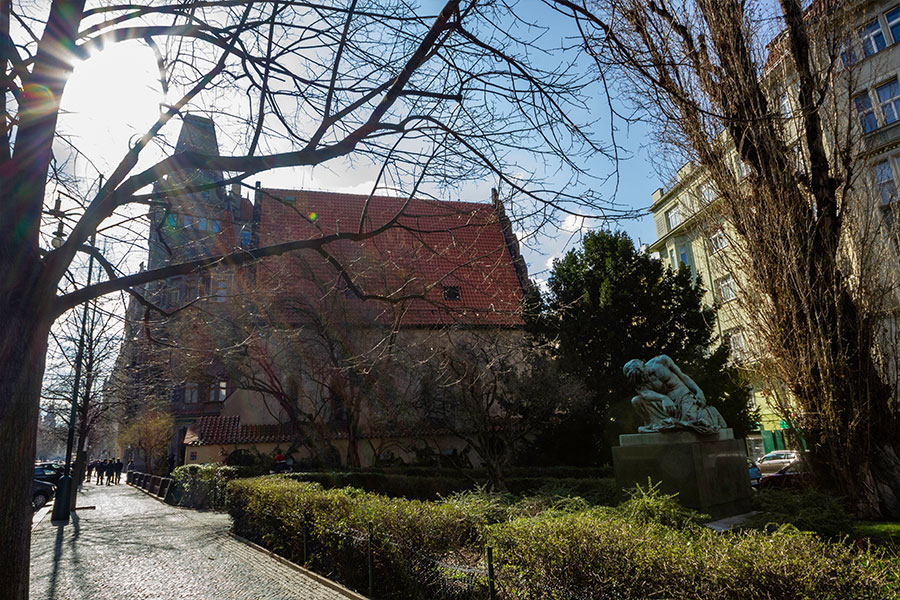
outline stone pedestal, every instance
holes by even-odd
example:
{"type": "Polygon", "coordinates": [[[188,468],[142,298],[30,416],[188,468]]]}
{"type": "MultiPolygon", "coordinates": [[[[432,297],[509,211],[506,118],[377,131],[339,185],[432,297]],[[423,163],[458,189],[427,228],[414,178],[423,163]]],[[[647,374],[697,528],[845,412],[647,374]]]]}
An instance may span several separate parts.
{"type": "Polygon", "coordinates": [[[666,494],[677,493],[679,502],[683,505],[711,515],[715,519],[751,511],[751,489],[744,445],[740,440],[734,439],[732,429],[722,429],[716,435],[701,436],[689,431],[625,435],[620,436],[620,446],[612,448],[613,461],[617,484],[622,488],[633,488],[636,483],[646,487],[648,479],[660,484],[659,489],[666,494]]]}

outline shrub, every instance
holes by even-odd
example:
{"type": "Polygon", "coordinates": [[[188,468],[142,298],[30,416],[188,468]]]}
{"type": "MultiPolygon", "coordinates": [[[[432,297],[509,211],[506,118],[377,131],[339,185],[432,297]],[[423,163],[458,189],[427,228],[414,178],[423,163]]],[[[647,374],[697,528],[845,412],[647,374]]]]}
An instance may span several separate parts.
{"type": "Polygon", "coordinates": [[[490,526],[487,539],[495,547],[497,583],[504,598],[662,598],[707,600],[758,599],[877,599],[893,597],[900,592],[894,566],[874,553],[863,553],[844,545],[830,543],[787,527],[770,534],[758,530],[722,535],[702,527],[676,529],[653,522],[638,522],[624,517],[620,510],[594,509],[570,514],[549,513],[490,526]]]}
{"type": "Polygon", "coordinates": [[[176,483],[176,496],[179,505],[200,509],[204,508],[225,509],[226,490],[225,485],[232,479],[260,474],[258,469],[254,467],[242,467],[228,466],[216,463],[184,465],[176,468],[172,473],[176,483]]]}
{"type": "Polygon", "coordinates": [[[429,503],[413,500],[393,499],[352,488],[324,490],[321,485],[278,476],[231,481],[228,486],[228,509],[234,520],[234,529],[237,534],[256,541],[281,554],[358,589],[365,589],[368,575],[366,553],[368,541],[368,525],[372,524],[376,579],[379,583],[378,596],[396,598],[442,598],[447,590],[454,589],[460,593],[456,597],[478,597],[483,582],[475,581],[462,590],[446,567],[450,564],[466,565],[472,561],[467,550],[474,546],[481,532],[475,519],[471,519],[461,508],[450,503],[429,503]]]}
{"type": "Polygon", "coordinates": [[[709,516],[684,507],[677,502],[676,495],[667,495],[658,491],[659,484],[653,484],[648,481],[647,487],[637,486],[628,492],[631,497],[616,508],[617,512],[630,521],[642,524],[649,524],[654,523],[674,528],[685,528],[700,525],[709,520],[709,516]]]}
{"type": "Polygon", "coordinates": [[[837,538],[847,535],[852,531],[853,521],[840,502],[833,497],[812,489],[798,490],[761,490],[754,499],[754,507],[762,513],[756,516],[750,525],[754,527],[763,528],[786,524],[790,524],[802,531],[810,531],[827,538],[837,538]]]}

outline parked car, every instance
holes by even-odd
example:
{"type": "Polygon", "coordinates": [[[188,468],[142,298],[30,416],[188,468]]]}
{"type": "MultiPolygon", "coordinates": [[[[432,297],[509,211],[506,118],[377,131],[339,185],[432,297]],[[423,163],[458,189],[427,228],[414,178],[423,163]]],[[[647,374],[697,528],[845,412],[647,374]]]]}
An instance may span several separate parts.
{"type": "Polygon", "coordinates": [[[39,463],[35,464],[34,477],[37,480],[44,481],[55,485],[64,473],[64,466],[56,463],[39,463]]]}
{"type": "Polygon", "coordinates": [[[800,453],[796,451],[786,450],[776,450],[766,454],[757,461],[760,470],[763,475],[772,474],[796,461],[800,458],[800,453]]]}
{"type": "Polygon", "coordinates": [[[763,477],[759,484],[758,489],[762,490],[767,489],[794,489],[807,486],[809,479],[809,473],[805,461],[798,460],[790,464],[781,468],[777,472],[763,477]]]}
{"type": "Polygon", "coordinates": [[[33,482],[32,505],[34,511],[36,511],[45,505],[54,497],[56,489],[55,485],[34,478],[33,482]]]}
{"type": "Polygon", "coordinates": [[[762,478],[762,474],[758,466],[748,456],[747,461],[748,467],[751,486],[756,487],[760,482],[762,478]]]}

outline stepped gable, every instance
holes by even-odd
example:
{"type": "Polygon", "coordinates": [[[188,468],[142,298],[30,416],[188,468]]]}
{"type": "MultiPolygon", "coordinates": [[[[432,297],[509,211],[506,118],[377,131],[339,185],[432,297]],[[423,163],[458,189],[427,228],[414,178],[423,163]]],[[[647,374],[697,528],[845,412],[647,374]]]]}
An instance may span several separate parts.
{"type": "MultiPolygon", "coordinates": [[[[376,230],[396,219],[396,224],[371,238],[359,241],[343,240],[329,245],[326,250],[344,265],[351,277],[365,292],[396,298],[407,297],[403,304],[371,303],[359,310],[376,310],[372,317],[385,325],[397,322],[406,327],[451,326],[521,326],[522,287],[495,208],[487,203],[456,202],[306,191],[262,188],[258,192],[256,201],[260,206],[260,246],[294,240],[311,239],[340,232],[355,232],[376,230]]],[[[341,281],[338,272],[314,251],[303,250],[280,258],[266,272],[271,281],[260,280],[260,285],[278,289],[282,300],[297,297],[311,298],[321,294],[322,284],[331,282],[353,302],[356,298],[341,281]],[[312,277],[320,286],[309,284],[312,277]]],[[[275,306],[286,304],[275,297],[272,302],[275,306]]]]}

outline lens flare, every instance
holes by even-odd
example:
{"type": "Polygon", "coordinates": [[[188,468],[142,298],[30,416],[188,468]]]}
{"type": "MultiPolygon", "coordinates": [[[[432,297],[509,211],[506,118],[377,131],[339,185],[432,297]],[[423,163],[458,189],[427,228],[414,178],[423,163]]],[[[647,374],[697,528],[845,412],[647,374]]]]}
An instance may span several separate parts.
{"type": "Polygon", "coordinates": [[[313,212],[309,213],[309,220],[313,222],[317,220],[318,216],[317,213],[313,212]]]}

